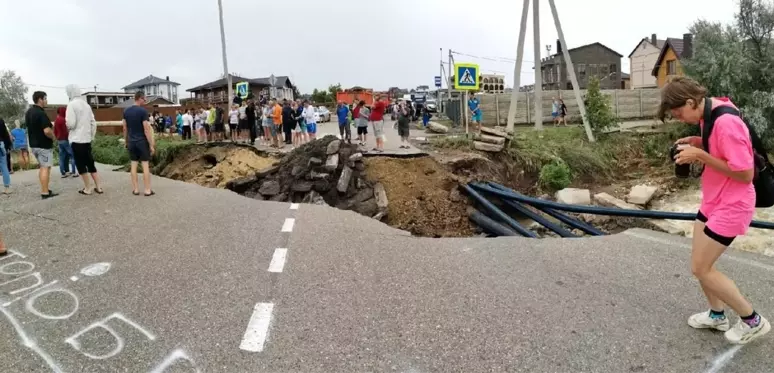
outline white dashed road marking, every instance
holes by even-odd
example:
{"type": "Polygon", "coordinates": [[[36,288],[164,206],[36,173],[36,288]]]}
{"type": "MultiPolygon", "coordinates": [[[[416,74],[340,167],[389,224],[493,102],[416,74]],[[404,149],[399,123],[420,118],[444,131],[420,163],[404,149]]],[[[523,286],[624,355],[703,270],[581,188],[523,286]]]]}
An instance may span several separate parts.
{"type": "Polygon", "coordinates": [[[287,254],[287,248],[277,248],[274,253],[268,269],[269,272],[280,273],[283,271],[286,260],[287,254]]]}
{"type": "Polygon", "coordinates": [[[294,226],[295,220],[294,218],[286,218],[284,222],[282,227],[281,232],[292,232],[294,226]]]}
{"type": "Polygon", "coordinates": [[[291,203],[290,208],[290,210],[298,210],[299,208],[299,204],[297,203],[291,203]]]}
{"type": "Polygon", "coordinates": [[[254,308],[253,312],[240,345],[240,349],[252,352],[259,352],[263,351],[265,342],[267,338],[274,305],[271,303],[257,303],[254,308]]]}

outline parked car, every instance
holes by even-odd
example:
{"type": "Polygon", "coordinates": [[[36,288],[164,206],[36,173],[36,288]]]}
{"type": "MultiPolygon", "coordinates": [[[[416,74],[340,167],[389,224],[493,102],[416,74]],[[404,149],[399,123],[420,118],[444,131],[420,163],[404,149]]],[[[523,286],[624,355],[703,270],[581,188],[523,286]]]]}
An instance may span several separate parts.
{"type": "Polygon", "coordinates": [[[437,108],[436,101],[433,99],[428,99],[425,104],[426,104],[427,107],[429,112],[433,113],[437,113],[437,108]]]}
{"type": "Polygon", "coordinates": [[[315,108],[315,112],[320,115],[319,116],[319,121],[322,122],[330,122],[331,120],[331,113],[326,107],[322,106],[319,107],[315,108]]]}

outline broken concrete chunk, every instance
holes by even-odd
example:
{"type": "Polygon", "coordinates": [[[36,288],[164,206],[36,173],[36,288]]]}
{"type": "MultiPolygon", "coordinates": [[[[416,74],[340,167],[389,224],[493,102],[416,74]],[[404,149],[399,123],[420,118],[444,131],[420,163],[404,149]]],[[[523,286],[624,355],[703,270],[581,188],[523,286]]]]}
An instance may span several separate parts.
{"type": "Polygon", "coordinates": [[[387,194],[385,189],[382,183],[376,183],[374,186],[374,197],[376,200],[377,205],[381,211],[386,211],[388,207],[388,203],[387,194]]]}
{"type": "Polygon", "coordinates": [[[593,196],[597,203],[603,206],[614,207],[624,209],[629,209],[638,210],[643,208],[626,202],[620,199],[614,197],[606,193],[600,193],[593,196]]]}
{"type": "Polygon", "coordinates": [[[355,162],[353,161],[358,161],[362,160],[364,154],[360,153],[360,152],[352,154],[349,158],[349,160],[355,162]]]}
{"type": "Polygon", "coordinates": [[[427,129],[432,132],[439,133],[447,133],[448,131],[448,127],[432,121],[431,120],[428,124],[427,129]]]}
{"type": "Polygon", "coordinates": [[[325,165],[325,169],[329,171],[334,171],[337,169],[339,162],[339,155],[337,154],[332,154],[327,157],[325,165]]]}
{"type": "Polygon", "coordinates": [[[320,159],[315,157],[311,157],[309,160],[309,165],[320,165],[324,162],[320,159]]]}
{"type": "Polygon", "coordinates": [[[335,140],[330,142],[327,146],[327,155],[330,155],[338,153],[340,148],[341,142],[341,140],[335,140]]]}
{"type": "Polygon", "coordinates": [[[477,150],[488,152],[499,152],[503,150],[504,146],[502,145],[497,145],[478,141],[474,141],[474,148],[477,150]]]}
{"type": "Polygon", "coordinates": [[[481,126],[481,133],[486,134],[498,137],[504,138],[508,137],[507,133],[496,129],[487,127],[481,126]]]}
{"type": "Polygon", "coordinates": [[[313,183],[312,182],[304,181],[297,181],[291,186],[291,190],[295,191],[296,192],[308,192],[312,190],[313,183]]]}
{"type": "Polygon", "coordinates": [[[557,202],[566,204],[577,205],[591,205],[591,197],[589,189],[566,188],[556,192],[556,198],[557,202]]]}
{"type": "Polygon", "coordinates": [[[654,186],[642,185],[636,185],[631,189],[629,194],[627,198],[628,202],[633,204],[640,205],[645,205],[649,203],[658,189],[658,188],[654,186]]]}
{"type": "Polygon", "coordinates": [[[346,193],[348,189],[353,173],[353,170],[349,167],[344,167],[339,178],[337,186],[337,190],[341,193],[346,193]]]}
{"type": "Polygon", "coordinates": [[[475,139],[482,142],[498,145],[502,145],[506,142],[504,137],[500,137],[483,134],[475,135],[475,139]]]}
{"type": "Polygon", "coordinates": [[[280,185],[278,181],[273,180],[269,180],[264,182],[257,192],[265,196],[273,196],[277,195],[280,191],[280,185]]]}

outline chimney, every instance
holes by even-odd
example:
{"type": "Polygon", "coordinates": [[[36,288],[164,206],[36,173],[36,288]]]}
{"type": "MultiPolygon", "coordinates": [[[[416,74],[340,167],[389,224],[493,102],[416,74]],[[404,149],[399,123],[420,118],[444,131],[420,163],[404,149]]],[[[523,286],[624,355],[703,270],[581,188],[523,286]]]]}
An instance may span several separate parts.
{"type": "Polygon", "coordinates": [[[658,45],[657,42],[657,36],[654,32],[651,36],[651,44],[654,44],[652,45],[656,46],[658,45]]]}
{"type": "Polygon", "coordinates": [[[561,42],[559,39],[557,39],[556,44],[557,48],[556,49],[556,53],[559,54],[563,53],[561,42]]]}
{"type": "Polygon", "coordinates": [[[693,47],[692,43],[693,37],[692,39],[692,34],[688,33],[687,33],[683,35],[683,51],[681,55],[681,58],[688,58],[688,59],[692,58],[693,47]]]}
{"type": "Polygon", "coordinates": [[[166,75],[166,81],[169,81],[170,80],[168,75],[167,77],[166,75]]]}

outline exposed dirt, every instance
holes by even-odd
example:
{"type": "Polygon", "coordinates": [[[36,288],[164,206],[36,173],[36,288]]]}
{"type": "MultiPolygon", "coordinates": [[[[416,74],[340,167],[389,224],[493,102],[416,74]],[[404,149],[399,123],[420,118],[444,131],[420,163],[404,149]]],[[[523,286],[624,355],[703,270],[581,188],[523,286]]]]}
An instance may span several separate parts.
{"type": "Polygon", "coordinates": [[[232,144],[222,144],[217,146],[193,145],[175,155],[174,160],[168,164],[159,172],[160,176],[193,183],[207,187],[225,188],[227,182],[236,179],[244,177],[271,166],[280,160],[266,154],[263,154],[254,148],[232,144]]]}
{"type": "Polygon", "coordinates": [[[472,236],[476,231],[466,216],[467,197],[461,196],[457,188],[459,179],[430,157],[407,159],[377,157],[365,159],[367,178],[373,182],[381,182],[384,186],[389,200],[387,222],[391,226],[411,232],[416,235],[434,237],[449,237],[472,236]]]}

